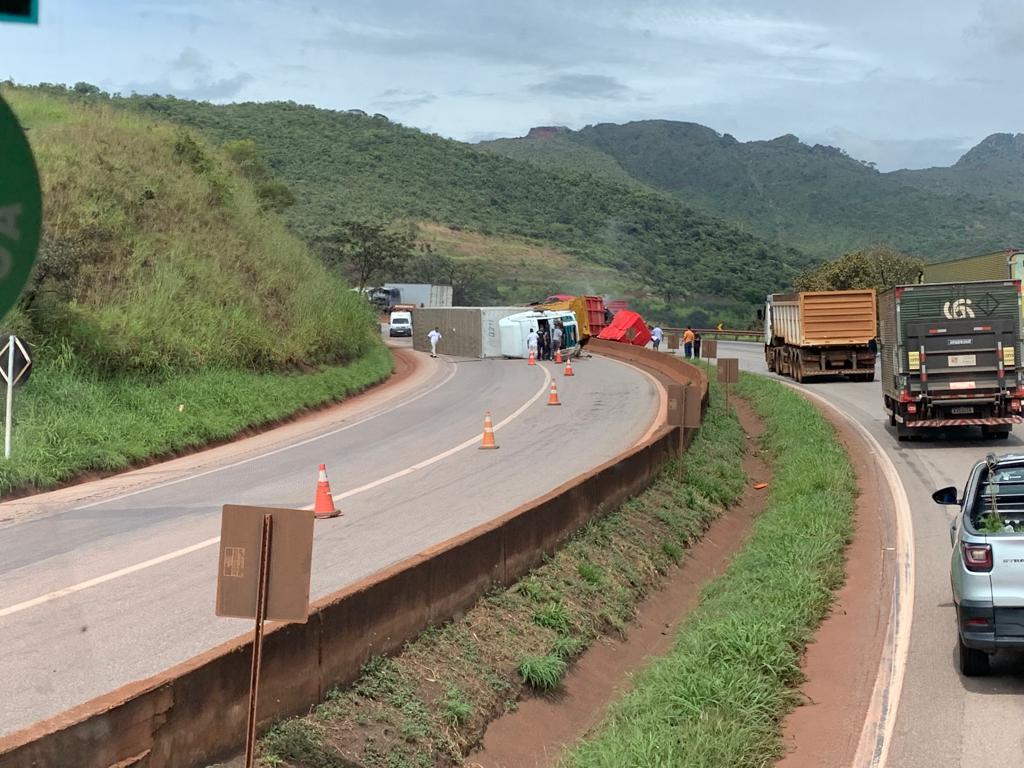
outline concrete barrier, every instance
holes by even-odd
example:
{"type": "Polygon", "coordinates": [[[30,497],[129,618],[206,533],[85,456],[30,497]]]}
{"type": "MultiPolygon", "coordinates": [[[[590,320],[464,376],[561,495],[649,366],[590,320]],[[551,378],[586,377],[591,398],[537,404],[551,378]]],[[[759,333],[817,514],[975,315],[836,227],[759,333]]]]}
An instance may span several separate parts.
{"type": "MultiPolygon", "coordinates": [[[[261,729],[282,718],[307,712],[333,686],[352,682],[371,657],[394,652],[426,627],[449,619],[468,608],[494,584],[510,585],[543,560],[594,517],[612,509],[647,486],[661,465],[690,441],[680,428],[663,425],[650,439],[542,497],[367,578],[313,604],[308,623],[272,626],[265,637],[259,709],[261,729]]],[[[0,740],[0,768],[188,768],[209,765],[238,751],[244,739],[251,645],[247,637],[237,638],[153,677],[126,686],[0,740]]],[[[618,343],[591,341],[591,350],[644,367],[659,378],[696,387],[706,405],[707,381],[700,369],[667,355],[618,343]]]]}

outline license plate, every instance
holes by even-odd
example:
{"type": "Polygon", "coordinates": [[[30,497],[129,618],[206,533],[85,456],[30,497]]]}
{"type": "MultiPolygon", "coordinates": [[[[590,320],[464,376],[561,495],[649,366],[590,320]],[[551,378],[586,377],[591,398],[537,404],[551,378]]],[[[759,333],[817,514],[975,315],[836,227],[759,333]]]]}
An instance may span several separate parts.
{"type": "Polygon", "coordinates": [[[963,415],[970,414],[974,413],[974,407],[955,407],[951,409],[951,413],[955,415],[963,415]]]}
{"type": "Polygon", "coordinates": [[[976,366],[976,355],[972,354],[970,355],[950,355],[948,358],[948,365],[951,367],[976,366]]]}
{"type": "Polygon", "coordinates": [[[972,390],[976,388],[976,383],[973,381],[967,381],[959,382],[953,381],[955,382],[950,382],[949,386],[951,390],[972,390]]]}

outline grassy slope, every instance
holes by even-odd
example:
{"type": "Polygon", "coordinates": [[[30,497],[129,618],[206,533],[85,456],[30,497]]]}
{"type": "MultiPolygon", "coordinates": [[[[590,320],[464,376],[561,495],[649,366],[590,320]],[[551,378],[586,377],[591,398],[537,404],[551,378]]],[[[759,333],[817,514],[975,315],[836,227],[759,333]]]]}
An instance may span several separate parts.
{"type": "Polygon", "coordinates": [[[662,581],[672,564],[679,561],[723,508],[741,495],[744,481],[741,464],[743,433],[734,415],[726,412],[721,398],[717,398],[698,437],[685,456],[686,482],[679,482],[676,464],[668,465],[651,487],[610,515],[595,521],[549,560],[510,589],[494,593],[453,623],[426,631],[394,659],[374,659],[351,688],[330,690],[326,701],[308,716],[279,723],[261,742],[261,765],[295,768],[342,768],[346,757],[367,768],[397,768],[461,764],[462,756],[479,741],[488,722],[514,704],[525,687],[544,689],[556,687],[570,660],[602,635],[625,632],[637,604],[662,581]]]}
{"type": "Polygon", "coordinates": [[[261,212],[251,188],[216,151],[185,130],[105,105],[86,105],[32,91],[4,89],[4,95],[24,123],[40,167],[45,203],[43,244],[33,281],[6,323],[33,343],[36,364],[30,381],[16,395],[13,460],[0,466],[0,492],[23,486],[47,487],[88,469],[115,470],[145,458],[227,437],[241,429],[283,417],[301,408],[348,395],[389,374],[392,363],[371,329],[372,314],[341,281],[329,275],[276,216],[261,212]]]}
{"type": "MultiPolygon", "coordinates": [[[[581,145],[589,151],[588,157],[599,152],[642,184],[669,192],[689,203],[745,225],[760,236],[794,245],[805,252],[824,257],[884,241],[908,252],[929,257],[988,252],[1005,246],[1024,225],[1024,207],[1008,198],[973,196],[962,186],[954,197],[897,174],[881,174],[829,147],[808,147],[790,135],[773,140],[742,143],[697,124],[652,120],[619,125],[601,124],[558,137],[562,147],[572,146],[572,154],[579,155],[581,145]]],[[[543,139],[520,139],[487,147],[544,165],[561,163],[552,159],[554,145],[543,139]]]]}
{"type": "Polygon", "coordinates": [[[616,704],[596,737],[579,745],[564,764],[590,768],[645,766],[761,768],[783,754],[779,722],[797,702],[793,687],[801,681],[800,654],[832,602],[832,591],[843,581],[843,552],[851,533],[856,484],[851,466],[832,428],[808,401],[778,383],[744,374],[739,391],[751,400],[766,423],[765,445],[775,459],[775,475],[768,509],[763,513],[745,550],[736,557],[725,575],[706,588],[701,603],[679,633],[673,651],[639,674],[633,691],[616,704]]]}
{"type": "Polygon", "coordinates": [[[212,105],[158,97],[141,97],[120,101],[142,110],[156,112],[201,129],[219,140],[253,138],[278,174],[293,190],[298,200],[288,217],[298,233],[311,237],[341,217],[383,217],[433,221],[489,234],[512,235],[547,242],[587,262],[621,272],[630,282],[684,299],[685,303],[736,307],[745,317],[766,292],[782,285],[809,262],[803,254],[756,238],[703,213],[696,212],[667,195],[651,193],[636,185],[619,185],[587,173],[544,170],[530,163],[518,162],[378,119],[287,103],[212,105]]]}

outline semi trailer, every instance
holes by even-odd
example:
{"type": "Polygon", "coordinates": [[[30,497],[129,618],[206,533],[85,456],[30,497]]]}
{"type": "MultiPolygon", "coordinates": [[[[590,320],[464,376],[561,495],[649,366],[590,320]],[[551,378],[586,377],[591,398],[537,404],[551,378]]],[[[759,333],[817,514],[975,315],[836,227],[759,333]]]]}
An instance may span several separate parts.
{"type": "Polygon", "coordinates": [[[959,426],[979,426],[985,437],[1008,438],[1014,423],[1021,423],[1021,405],[1024,395],[1021,366],[1021,284],[1019,280],[984,281],[896,286],[878,296],[882,395],[884,407],[900,441],[935,430],[959,426]]]}
{"type": "Polygon", "coordinates": [[[873,381],[875,372],[876,300],[874,289],[770,294],[763,311],[765,356],[768,369],[799,381],[814,377],[843,375],[854,381],[873,381]]]}

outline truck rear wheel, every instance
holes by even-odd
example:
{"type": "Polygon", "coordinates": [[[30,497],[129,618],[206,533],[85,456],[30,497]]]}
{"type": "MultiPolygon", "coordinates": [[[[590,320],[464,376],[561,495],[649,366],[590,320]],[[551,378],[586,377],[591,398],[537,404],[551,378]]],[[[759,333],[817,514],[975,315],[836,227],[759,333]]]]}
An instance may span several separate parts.
{"type": "Polygon", "coordinates": [[[897,423],[896,426],[897,439],[902,442],[909,441],[913,432],[909,428],[902,424],[897,423]]]}

